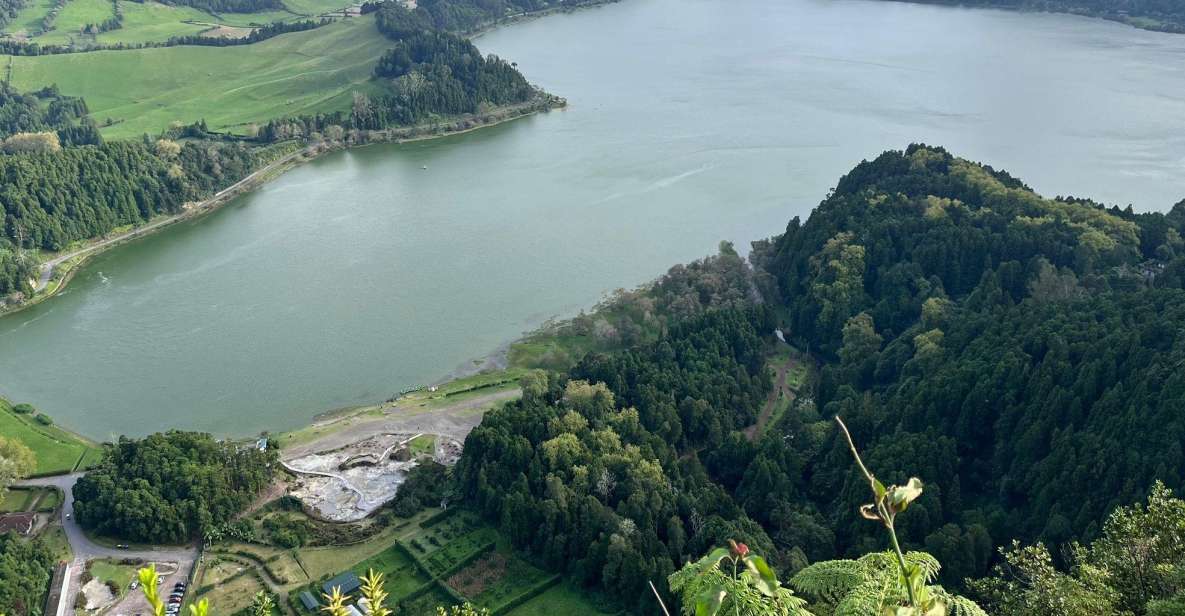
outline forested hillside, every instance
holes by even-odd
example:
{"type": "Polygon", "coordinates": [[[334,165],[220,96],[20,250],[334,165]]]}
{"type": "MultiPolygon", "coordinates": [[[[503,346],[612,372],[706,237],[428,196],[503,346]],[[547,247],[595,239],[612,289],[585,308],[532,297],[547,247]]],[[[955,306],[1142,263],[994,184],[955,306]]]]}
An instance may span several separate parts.
{"type": "MultiPolygon", "coordinates": [[[[562,0],[555,2],[544,0],[425,0],[416,3],[416,8],[407,12],[416,25],[416,29],[436,29],[459,33],[467,33],[481,28],[506,17],[561,7],[575,7],[605,3],[608,0],[562,0]]],[[[401,3],[387,2],[381,6],[388,11],[398,8],[402,10],[401,3]]]]}
{"type": "MultiPolygon", "coordinates": [[[[848,449],[829,418],[842,414],[885,484],[920,476],[927,492],[899,521],[897,531],[908,548],[929,551],[941,561],[946,585],[965,589],[965,579],[987,575],[1001,545],[1042,540],[1052,546],[1096,538],[1111,510],[1144,499],[1156,479],[1178,492],[1184,487],[1185,391],[1185,203],[1168,214],[1139,215],[1076,198],[1044,199],[1004,172],[958,159],[937,148],[915,146],[858,165],[804,223],[795,218],[782,236],[754,244],[750,288],[764,297],[729,301],[676,318],[651,299],[630,295],[602,312],[642,324],[638,346],[588,355],[572,370],[528,382],[522,401],[490,414],[470,436],[457,473],[466,497],[523,548],[628,605],[652,610],[643,585],[730,538],[741,539],[789,573],[811,562],[884,550],[884,535],[854,513],[868,499],[868,483],[852,470],[848,449]],[[752,424],[771,382],[761,359],[776,324],[824,365],[814,399],[802,399],[763,438],[751,441],[740,429],[752,424]]],[[[1054,549],[1054,564],[1073,564],[1066,550],[1054,549]]],[[[672,288],[666,277],[651,292],[672,288]]]]}
{"type": "Polygon", "coordinates": [[[1070,13],[1103,18],[1126,23],[1140,28],[1181,33],[1185,32],[1185,4],[1176,0],[906,0],[920,3],[974,7],[997,8],[1070,13]]]}
{"type": "MultiPolygon", "coordinates": [[[[550,107],[557,100],[531,86],[513,65],[493,55],[485,56],[467,39],[430,18],[422,2],[417,9],[408,9],[396,2],[384,2],[375,9],[377,27],[393,43],[374,68],[374,78],[384,86],[371,96],[356,93],[351,111],[277,119],[261,127],[257,138],[267,141],[309,136],[315,133],[339,140],[348,130],[355,140],[363,139],[359,133],[416,125],[433,120],[468,114],[485,115],[500,107],[534,102],[538,109],[550,107]]],[[[487,15],[480,23],[489,23],[494,17],[487,15]]]]}

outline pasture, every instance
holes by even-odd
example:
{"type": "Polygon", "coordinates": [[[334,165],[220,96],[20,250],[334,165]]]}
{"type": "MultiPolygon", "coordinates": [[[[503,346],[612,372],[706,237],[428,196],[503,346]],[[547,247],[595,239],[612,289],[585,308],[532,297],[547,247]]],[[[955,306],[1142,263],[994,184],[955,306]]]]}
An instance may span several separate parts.
{"type": "Polygon", "coordinates": [[[36,459],[35,475],[66,473],[93,465],[100,459],[101,450],[92,443],[53,425],[43,425],[33,420],[31,415],[17,414],[6,400],[0,399],[0,434],[20,441],[32,450],[36,459]]]}
{"type": "Polygon", "coordinates": [[[212,13],[186,6],[175,6],[149,0],[142,2],[129,0],[69,0],[61,10],[49,31],[42,32],[43,21],[55,4],[55,0],[30,0],[4,29],[5,33],[43,44],[87,46],[163,42],[173,37],[199,34],[218,26],[243,27],[248,34],[251,27],[278,22],[289,22],[335,15],[340,16],[343,9],[356,4],[349,0],[286,0],[284,8],[250,13],[212,13]],[[122,27],[97,34],[83,32],[87,25],[101,23],[114,16],[116,3],[123,14],[122,27]]]}
{"type": "Polygon", "coordinates": [[[83,97],[107,139],[134,138],[146,133],[157,134],[174,122],[188,124],[204,119],[212,130],[244,133],[252,123],[260,124],[274,118],[349,109],[354,91],[373,93],[383,86],[371,81],[372,68],[390,44],[378,31],[371,16],[345,20],[314,30],[287,34],[245,47],[181,46],[12,58],[12,85],[21,90],[33,90],[56,83],[64,94],[83,97]]]}

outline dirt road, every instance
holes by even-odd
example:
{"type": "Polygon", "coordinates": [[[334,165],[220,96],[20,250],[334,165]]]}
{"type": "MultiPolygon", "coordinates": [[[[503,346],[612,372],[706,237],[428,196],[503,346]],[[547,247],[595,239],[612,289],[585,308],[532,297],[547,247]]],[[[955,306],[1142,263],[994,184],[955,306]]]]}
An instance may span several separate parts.
{"type": "Polygon", "coordinates": [[[787,385],[787,374],[798,365],[799,360],[791,356],[786,362],[777,368],[774,387],[766,400],[755,424],[746,428],[744,432],[748,440],[752,442],[763,432],[772,415],[774,409],[779,400],[784,397],[792,403],[796,396],[795,392],[787,385]]]}
{"type": "Polygon", "coordinates": [[[463,441],[466,435],[481,422],[482,415],[481,410],[519,397],[522,391],[516,388],[466,398],[457,402],[429,410],[403,406],[398,403],[384,409],[382,416],[349,416],[322,424],[327,431],[325,435],[303,444],[284,448],[281,453],[285,460],[292,460],[313,453],[333,450],[369,437],[389,433],[423,433],[447,436],[463,441]]]}

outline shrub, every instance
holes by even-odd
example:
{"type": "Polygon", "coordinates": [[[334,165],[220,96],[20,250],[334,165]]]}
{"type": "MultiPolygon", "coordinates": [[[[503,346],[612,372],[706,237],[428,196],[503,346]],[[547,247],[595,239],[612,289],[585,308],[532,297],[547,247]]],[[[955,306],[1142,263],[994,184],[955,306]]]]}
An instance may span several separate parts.
{"type": "Polygon", "coordinates": [[[31,414],[35,413],[36,409],[31,404],[25,403],[21,403],[13,406],[12,410],[20,414],[31,414]]]}
{"type": "Polygon", "coordinates": [[[105,583],[114,596],[119,596],[121,589],[119,585],[116,581],[112,580],[105,581],[105,583]]]}
{"type": "Polygon", "coordinates": [[[40,424],[48,426],[53,424],[53,420],[47,415],[43,413],[39,413],[33,418],[40,424]]]}

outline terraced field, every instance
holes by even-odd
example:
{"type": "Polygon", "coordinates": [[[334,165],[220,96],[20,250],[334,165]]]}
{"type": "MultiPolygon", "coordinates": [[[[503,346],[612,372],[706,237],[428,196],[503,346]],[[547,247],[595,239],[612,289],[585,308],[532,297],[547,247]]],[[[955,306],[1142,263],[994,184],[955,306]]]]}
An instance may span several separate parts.
{"type": "Polygon", "coordinates": [[[21,90],[31,90],[56,83],[64,94],[84,97],[95,119],[105,127],[101,130],[106,138],[133,138],[145,133],[156,134],[174,122],[189,123],[205,119],[212,130],[244,132],[250,123],[263,123],[273,118],[348,109],[354,91],[374,92],[379,86],[369,80],[374,64],[390,44],[376,29],[372,16],[346,20],[309,31],[287,34],[245,47],[183,46],[12,58],[12,84],[21,90]]]}

